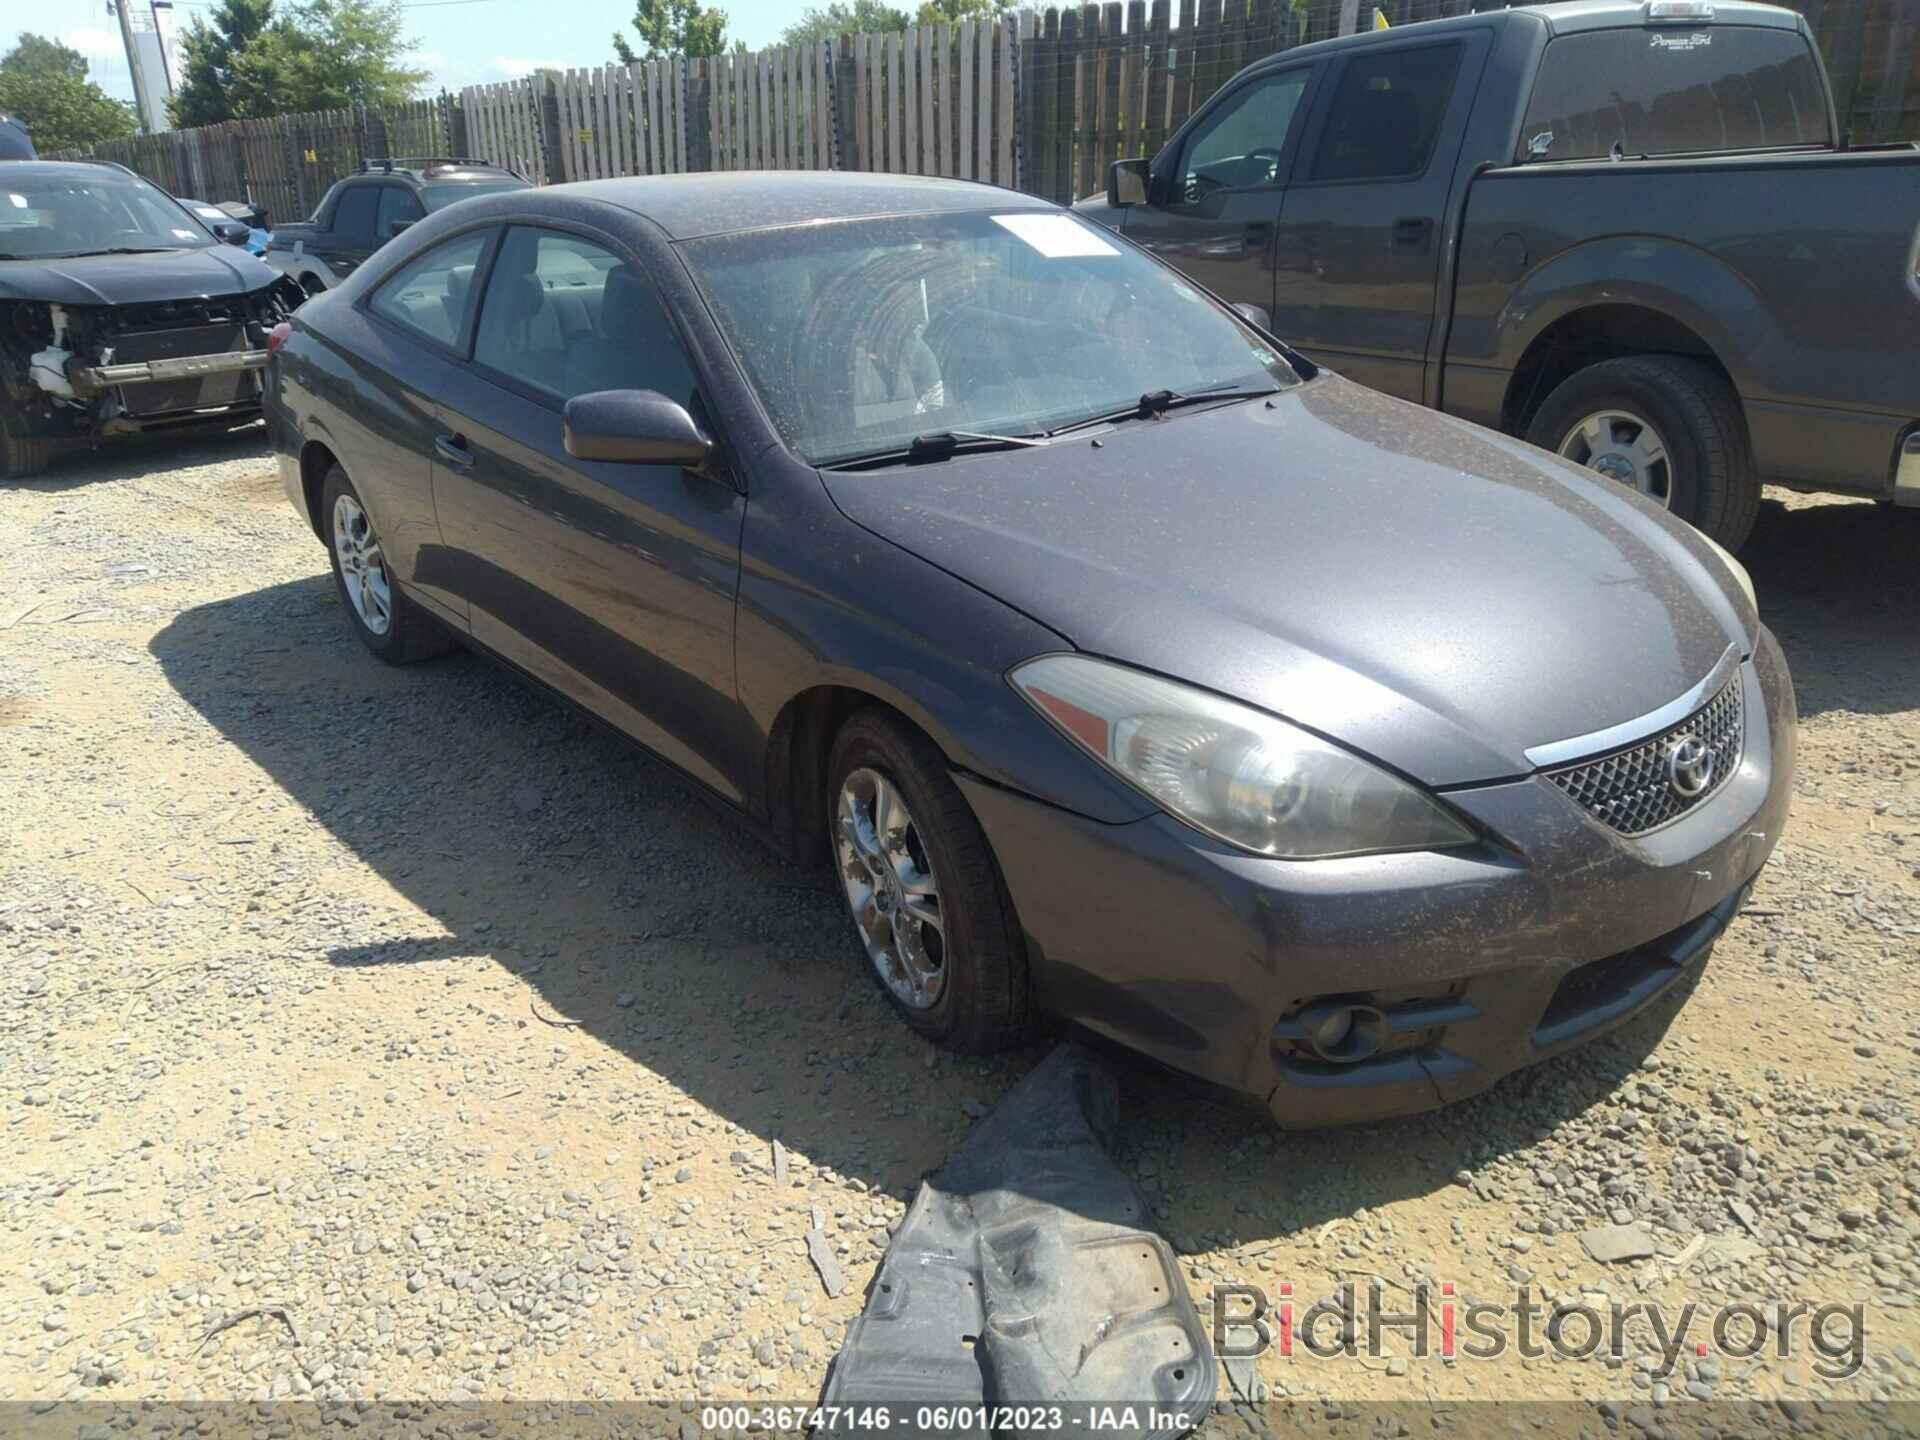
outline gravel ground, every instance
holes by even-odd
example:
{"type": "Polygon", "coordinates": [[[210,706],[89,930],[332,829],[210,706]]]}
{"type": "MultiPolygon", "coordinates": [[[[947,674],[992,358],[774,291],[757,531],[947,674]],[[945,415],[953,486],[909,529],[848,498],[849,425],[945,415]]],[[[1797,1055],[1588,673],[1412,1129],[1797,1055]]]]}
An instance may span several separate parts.
{"type": "MultiPolygon", "coordinates": [[[[913,1187],[1039,1052],[960,1061],[912,1039],[857,970],[837,902],[637,753],[471,657],[395,672],[365,657],[338,613],[322,550],[286,507],[258,432],[99,456],[0,492],[0,1246],[0,1398],[811,1399],[913,1187]],[[800,1239],[820,1205],[850,1289],[828,1299],[800,1239]]],[[[1392,1333],[1376,1358],[1262,1357],[1239,1384],[1315,1404],[1418,1399],[1443,1426],[1472,1398],[1570,1398],[1587,1421],[1655,1428],[1698,1398],[1771,1400],[1788,1417],[1913,1396],[1920,1385],[1920,1165],[1914,1156],[1920,931],[1920,515],[1800,499],[1768,502],[1747,559],[1794,668],[1804,723],[1794,819],[1777,856],[1688,1001],[1444,1114],[1370,1128],[1295,1136],[1130,1067],[1120,1158],[1149,1196],[1204,1305],[1215,1283],[1289,1284],[1301,1308],[1348,1280],[1400,1303],[1421,1280],[1491,1299],[1525,1284],[1536,1301],[1792,1299],[1863,1306],[1863,1363],[1851,1378],[1824,1378],[1804,1347],[1743,1362],[1685,1351],[1668,1374],[1644,1319],[1621,1358],[1441,1360],[1392,1333]],[[1581,1237],[1617,1222],[1645,1257],[1603,1263],[1581,1237]]]]}

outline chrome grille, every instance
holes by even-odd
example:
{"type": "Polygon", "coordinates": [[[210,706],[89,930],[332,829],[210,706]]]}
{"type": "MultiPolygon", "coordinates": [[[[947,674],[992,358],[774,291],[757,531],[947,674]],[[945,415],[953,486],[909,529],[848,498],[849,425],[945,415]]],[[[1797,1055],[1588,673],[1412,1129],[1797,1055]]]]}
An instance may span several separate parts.
{"type": "Polygon", "coordinates": [[[1651,737],[1606,756],[1546,772],[1546,777],[1597,819],[1627,836],[1645,833],[1671,821],[1712,797],[1738,766],[1745,741],[1741,676],[1737,671],[1724,687],[1690,716],[1651,737]],[[1673,785],[1668,761],[1673,747],[1689,735],[1704,743],[1713,761],[1710,781],[1699,795],[1684,796],[1673,785]]]}

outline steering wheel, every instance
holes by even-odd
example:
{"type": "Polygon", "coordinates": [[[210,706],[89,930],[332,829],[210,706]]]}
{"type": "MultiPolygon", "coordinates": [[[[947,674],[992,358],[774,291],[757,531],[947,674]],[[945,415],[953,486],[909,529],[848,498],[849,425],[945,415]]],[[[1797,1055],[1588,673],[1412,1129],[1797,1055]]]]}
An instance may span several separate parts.
{"type": "Polygon", "coordinates": [[[1277,147],[1261,147],[1248,152],[1242,156],[1236,169],[1235,188],[1255,186],[1268,183],[1277,175],[1282,153],[1277,147]]]}

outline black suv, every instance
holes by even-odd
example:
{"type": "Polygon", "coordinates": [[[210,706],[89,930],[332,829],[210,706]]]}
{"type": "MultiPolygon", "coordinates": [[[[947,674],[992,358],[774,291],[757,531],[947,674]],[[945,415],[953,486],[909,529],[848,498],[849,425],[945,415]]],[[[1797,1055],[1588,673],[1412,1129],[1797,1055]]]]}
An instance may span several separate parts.
{"type": "Polygon", "coordinates": [[[295,279],[310,296],[334,286],[395,234],[426,215],[464,198],[530,187],[527,179],[505,168],[473,160],[439,157],[407,157],[364,161],[359,172],[332,185],[310,221],[280,225],[273,231],[265,257],[267,263],[295,279]]]}

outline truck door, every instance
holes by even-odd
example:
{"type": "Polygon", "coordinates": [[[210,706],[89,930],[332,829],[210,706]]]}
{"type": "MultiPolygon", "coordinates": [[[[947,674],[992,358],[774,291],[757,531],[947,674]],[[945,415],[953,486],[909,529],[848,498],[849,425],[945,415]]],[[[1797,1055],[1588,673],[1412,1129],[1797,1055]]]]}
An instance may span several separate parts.
{"type": "Polygon", "coordinates": [[[1162,204],[1131,206],[1125,213],[1123,232],[1232,303],[1253,303],[1267,310],[1273,303],[1272,243],[1289,168],[1308,107],[1305,102],[1314,66],[1311,62],[1252,75],[1218,98],[1180,140],[1162,204]]]}
{"type": "Polygon", "coordinates": [[[1320,91],[1331,98],[1317,107],[1289,184],[1275,248],[1274,332],[1349,378],[1409,400],[1421,400],[1447,203],[1459,148],[1488,46],[1484,30],[1438,41],[1415,38],[1360,47],[1332,63],[1320,91]]]}

